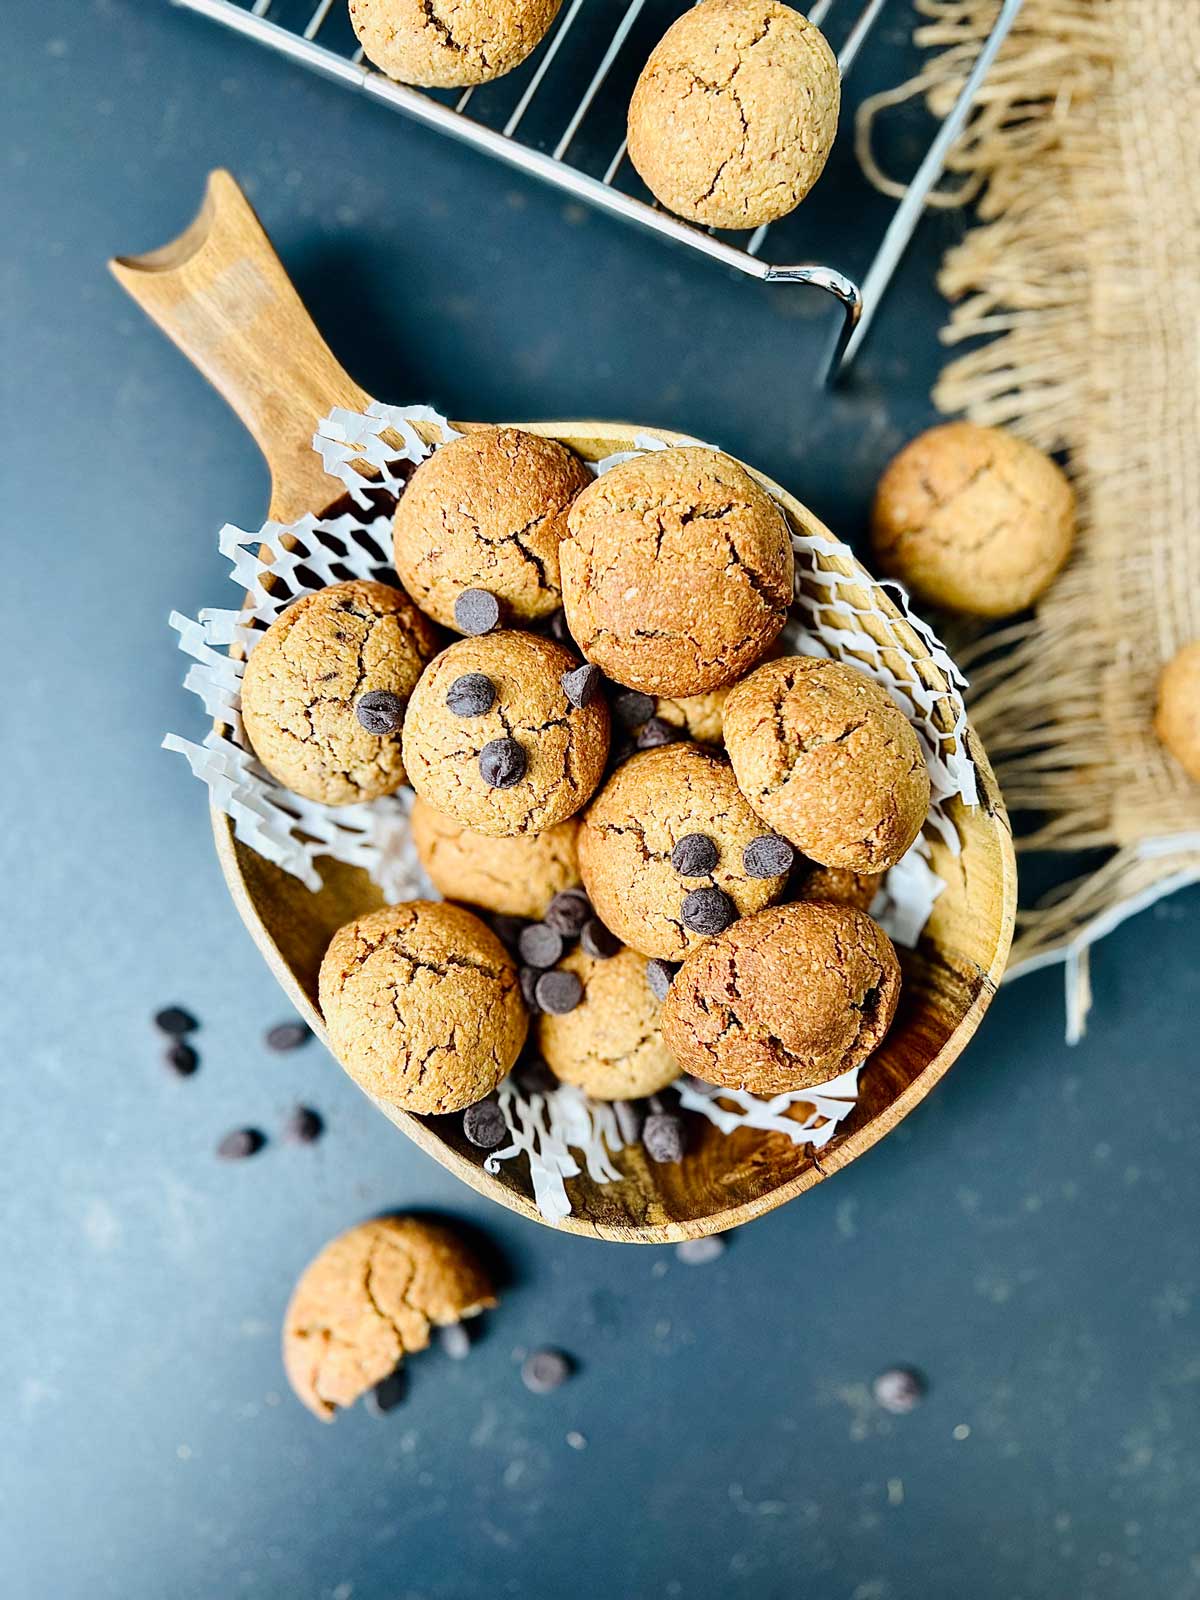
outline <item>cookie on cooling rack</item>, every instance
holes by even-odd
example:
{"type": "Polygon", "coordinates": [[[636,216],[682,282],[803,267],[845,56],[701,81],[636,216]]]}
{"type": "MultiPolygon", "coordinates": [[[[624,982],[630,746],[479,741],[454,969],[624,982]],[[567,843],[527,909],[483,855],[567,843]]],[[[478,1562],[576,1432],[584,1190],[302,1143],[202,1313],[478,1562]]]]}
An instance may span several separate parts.
{"type": "Polygon", "coordinates": [[[596,1099],[612,1101],[644,1097],[658,1092],[679,1076],[680,1068],[663,1041],[658,1024],[659,1004],[647,981],[647,958],[628,948],[615,948],[615,954],[597,957],[580,948],[573,949],[554,969],[577,977],[583,992],[578,1005],[560,1014],[545,1013],[537,1019],[537,1041],[542,1056],[561,1081],[574,1084],[596,1099]]]}
{"type": "Polygon", "coordinates": [[[488,82],[513,70],[536,48],[556,16],[562,0],[440,0],[349,0],[349,16],[366,57],[385,74],[404,83],[426,87],[463,87],[488,82]]]}
{"type": "Polygon", "coordinates": [[[556,895],[581,884],[576,847],[578,824],[574,817],[538,832],[504,837],[488,836],[470,830],[418,797],[411,811],[411,835],[422,867],[444,897],[508,916],[537,920],[543,917],[556,895]]]}

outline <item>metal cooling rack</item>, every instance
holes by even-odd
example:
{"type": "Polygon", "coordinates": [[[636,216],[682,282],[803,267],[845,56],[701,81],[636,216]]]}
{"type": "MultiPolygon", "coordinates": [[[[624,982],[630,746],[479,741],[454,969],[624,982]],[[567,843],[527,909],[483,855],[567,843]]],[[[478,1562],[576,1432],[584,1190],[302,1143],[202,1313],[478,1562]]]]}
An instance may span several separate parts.
{"type": "MultiPolygon", "coordinates": [[[[624,180],[642,187],[627,160],[623,137],[598,177],[568,158],[642,11],[646,0],[629,0],[624,9],[602,0],[603,8],[619,18],[586,81],[569,88],[573,109],[546,150],[518,137],[539,94],[546,100],[549,76],[585,6],[585,0],[566,0],[554,25],[527,63],[506,79],[460,91],[424,91],[396,83],[365,63],[345,16],[345,0],[171,0],[176,5],[205,16],[317,72],[547,182],[576,199],[631,222],[759,282],[811,284],[838,300],[843,318],[828,368],[831,375],[845,368],[856,354],[944,165],[949,149],[963,128],[980,85],[1020,9],[1023,0],[1002,0],[998,16],[954,105],[936,131],[906,193],[897,206],[861,284],[832,267],[814,261],[791,263],[764,258],[770,228],[764,224],[751,234],[723,234],[690,224],[617,185],[624,180]],[[480,104],[514,79],[521,85],[519,97],[497,127],[479,118],[480,104]]],[[[836,59],[845,80],[886,0],[815,0],[806,10],[810,21],[823,28],[850,21],[836,59]]]]}

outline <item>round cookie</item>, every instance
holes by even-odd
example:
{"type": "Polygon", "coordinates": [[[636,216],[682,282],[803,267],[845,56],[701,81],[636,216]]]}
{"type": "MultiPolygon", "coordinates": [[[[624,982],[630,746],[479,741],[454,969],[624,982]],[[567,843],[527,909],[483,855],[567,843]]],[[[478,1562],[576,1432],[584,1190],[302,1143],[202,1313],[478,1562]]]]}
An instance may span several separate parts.
{"type": "Polygon", "coordinates": [[[608,1101],[638,1098],[656,1093],[679,1076],[679,1066],[661,1039],[658,1024],[659,1004],[647,983],[647,959],[627,947],[608,959],[597,959],[576,947],[560,962],[557,969],[575,974],[583,985],[583,1000],[565,1015],[541,1015],[536,1023],[539,1052],[561,1081],[574,1084],[595,1098],[608,1101]]]}
{"type": "Polygon", "coordinates": [[[461,87],[489,82],[516,68],[540,42],[557,14],[561,0],[441,0],[349,0],[349,17],[366,57],[380,70],[403,83],[427,87],[461,87]]]}
{"type": "Polygon", "coordinates": [[[415,689],[405,726],[404,759],[410,783],[423,799],[467,828],[493,837],[540,832],[568,818],[583,806],[601,778],[608,750],[610,716],[602,694],[581,708],[571,704],[562,685],[562,676],[578,667],[576,658],[552,640],[519,631],[503,631],[456,641],[429,665],[415,689]],[[448,703],[460,680],[478,675],[493,689],[488,710],[465,715],[448,703]]]}
{"type": "Polygon", "coordinates": [[[465,633],[455,615],[455,603],[464,590],[485,589],[499,600],[502,616],[517,623],[547,617],[561,606],[558,551],[571,501],[593,480],[585,465],[559,442],[507,426],[475,430],[439,448],[417,467],[398,503],[394,519],[394,562],[402,583],[423,610],[446,627],[465,633]]]}
{"type": "Polygon", "coordinates": [[[1075,526],[1075,495],[1063,471],[1038,448],[1004,431],[963,421],[932,427],[901,450],[886,469],[876,491],[870,528],[878,568],[901,579],[916,595],[935,604],[974,615],[999,619],[1024,609],[1043,593],[1069,557],[1075,526]]]}
{"type": "Polygon", "coordinates": [[[798,898],[815,901],[829,901],[853,907],[863,912],[869,912],[883,881],[883,874],[858,873],[849,869],[813,865],[802,876],[798,898]]]}
{"type": "Polygon", "coordinates": [[[786,215],[804,198],[823,170],[837,131],[841,84],[836,58],[819,30],[796,11],[773,0],[706,0],[686,12],[670,27],[649,58],[633,92],[628,119],[628,149],[632,164],[659,201],[677,214],[705,226],[734,229],[751,228],[786,215]]]}
{"type": "Polygon", "coordinates": [[[759,815],[817,864],[879,874],[894,865],[913,843],[925,822],[930,802],[930,782],[922,750],[912,726],[886,690],[863,672],[839,662],[807,657],[786,657],[763,664],[732,690],[725,708],[724,737],[740,788],[759,815]]]}
{"type": "Polygon", "coordinates": [[[331,1240],[307,1266],[295,1286],[284,1317],[282,1340],[284,1368],[296,1396],[322,1421],[333,1421],[338,1409],[348,1406],[395,1371],[406,1356],[429,1346],[431,1326],[450,1326],[498,1304],[491,1281],[475,1255],[447,1228],[412,1217],[386,1216],[362,1223],[331,1240]]]}
{"type": "Polygon", "coordinates": [[[670,727],[680,731],[683,737],[692,741],[717,746],[722,743],[723,711],[729,688],[725,687],[699,694],[683,697],[657,696],[653,715],[670,727]]]}
{"type": "Polygon", "coordinates": [[[410,814],[412,836],[421,864],[439,892],[449,899],[478,906],[495,913],[537,920],[542,917],[556,894],[581,883],[576,849],[577,821],[573,818],[538,833],[499,837],[474,833],[418,797],[410,814]]]}
{"type": "Polygon", "coordinates": [[[1157,705],[1154,726],[1157,737],[1191,777],[1200,782],[1200,639],[1181,649],[1163,670],[1159,679],[1157,705]]]}
{"type": "Polygon", "coordinates": [[[414,901],[372,912],[343,926],[333,937],[319,971],[319,1000],[334,1051],[346,1071],[372,1096],[402,1110],[423,1115],[459,1111],[490,1094],[516,1061],[529,1025],[515,968],[496,935],[471,913],[451,904],[414,901]]]}
{"type": "Polygon", "coordinates": [[[685,902],[698,895],[732,919],[758,910],[783,896],[788,871],[761,878],[746,869],[746,848],[769,832],[740,791],[732,769],[722,756],[693,744],[677,743],[635,754],[614,773],[583,816],[578,839],[579,862],[584,884],[599,918],[620,940],[645,955],[679,961],[706,937],[704,917],[685,913],[685,902]],[[707,865],[704,845],[690,842],[708,840],[715,864],[707,865]]]}
{"type": "Polygon", "coordinates": [[[742,466],[723,454],[699,446],[647,452],[617,465],[589,486],[572,505],[560,556],[564,606],[570,630],[584,654],[617,683],[655,696],[693,696],[731,684],[762,656],[783,628],[793,596],[793,554],[786,522],[778,507],[742,466]]]}
{"type": "Polygon", "coordinates": [[[706,1082],[768,1095],[806,1089],[830,1080],[865,1060],[881,1043],[893,1020],[900,988],[900,969],[890,939],[864,912],[829,902],[799,902],[767,909],[741,921],[691,954],[676,975],[662,1008],[660,1023],[665,1041],[683,1068],[706,1082]]]}
{"type": "Polygon", "coordinates": [[[246,732],[258,760],[281,783],[300,796],[329,805],[345,805],[388,795],[405,782],[399,729],[410,694],[437,646],[436,631],[402,591],[379,583],[357,580],[329,586],[304,596],[286,608],[259,639],[247,660],[241,686],[241,713],[246,732]],[[356,709],[365,694],[384,711],[377,720],[356,709]]]}

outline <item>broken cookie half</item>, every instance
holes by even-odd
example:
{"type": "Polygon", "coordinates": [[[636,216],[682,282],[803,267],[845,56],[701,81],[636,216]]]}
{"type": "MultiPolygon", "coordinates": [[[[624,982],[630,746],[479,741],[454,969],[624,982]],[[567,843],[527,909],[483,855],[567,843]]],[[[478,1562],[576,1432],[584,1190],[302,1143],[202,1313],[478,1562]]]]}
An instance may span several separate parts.
{"type": "Polygon", "coordinates": [[[364,1222],[331,1240],[307,1266],[295,1287],[284,1318],[283,1357],[288,1379],[300,1400],[322,1421],[332,1421],[338,1409],[350,1405],[396,1371],[406,1356],[429,1346],[432,1328],[456,1324],[498,1304],[491,1280],[474,1253],[449,1228],[412,1217],[388,1216],[364,1222]]]}

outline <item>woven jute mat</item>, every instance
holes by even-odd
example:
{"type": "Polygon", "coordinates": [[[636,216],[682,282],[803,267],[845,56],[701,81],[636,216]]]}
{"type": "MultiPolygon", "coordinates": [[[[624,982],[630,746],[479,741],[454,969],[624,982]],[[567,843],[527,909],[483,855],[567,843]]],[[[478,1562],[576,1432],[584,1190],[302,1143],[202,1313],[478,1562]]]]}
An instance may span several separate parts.
{"type": "MultiPolygon", "coordinates": [[[[1200,789],[1159,746],[1151,728],[1158,672],[1177,650],[1200,633],[1200,0],[1026,0],[951,161],[942,203],[975,203],[975,224],[943,262],[938,284],[953,306],[943,340],[972,346],[944,367],[933,398],[943,411],[1010,428],[1045,449],[1064,452],[1080,497],[1081,523],[1074,559],[1029,620],[984,634],[965,647],[974,716],[1011,808],[1030,819],[1017,845],[1030,850],[1108,850],[1105,862],[1019,916],[1009,976],[1057,960],[1067,961],[1069,1034],[1080,1032],[1089,1002],[1087,948],[1127,916],[1200,876],[1200,789]]],[[[946,112],[997,15],[999,0],[914,0],[922,19],[914,36],[931,54],[920,77],[864,107],[858,135],[864,163],[882,188],[897,192],[870,158],[870,119],[887,103],[923,93],[936,113],[946,112]]]]}

